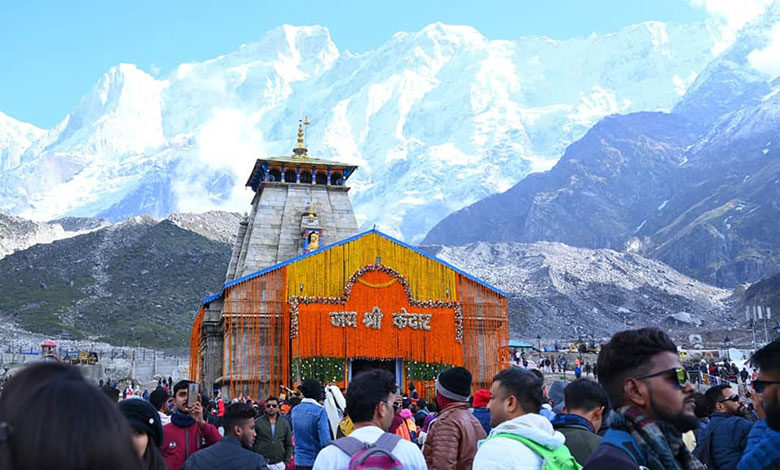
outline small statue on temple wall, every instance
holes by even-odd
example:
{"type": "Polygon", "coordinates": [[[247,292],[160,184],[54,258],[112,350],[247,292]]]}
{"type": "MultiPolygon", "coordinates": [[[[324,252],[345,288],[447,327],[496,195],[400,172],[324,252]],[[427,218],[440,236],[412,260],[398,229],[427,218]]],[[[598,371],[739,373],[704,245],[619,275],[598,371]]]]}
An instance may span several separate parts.
{"type": "Polygon", "coordinates": [[[309,237],[309,241],[307,247],[307,252],[311,252],[317,250],[320,246],[319,241],[319,237],[320,237],[318,232],[312,232],[309,237]]]}

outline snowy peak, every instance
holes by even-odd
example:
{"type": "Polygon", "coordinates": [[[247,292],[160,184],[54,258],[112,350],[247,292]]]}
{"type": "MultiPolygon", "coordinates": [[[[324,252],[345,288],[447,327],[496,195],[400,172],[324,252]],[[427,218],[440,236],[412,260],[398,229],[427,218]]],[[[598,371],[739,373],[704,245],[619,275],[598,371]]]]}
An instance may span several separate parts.
{"type": "Polygon", "coordinates": [[[67,123],[54,144],[46,149],[52,151],[80,151],[92,154],[114,152],[141,152],[148,148],[158,146],[163,143],[160,94],[166,83],[155,79],[132,64],[121,64],[111,68],[79,102],[74,110],[70,115],[67,123]]]}
{"type": "MultiPolygon", "coordinates": [[[[675,106],[674,111],[687,117],[693,121],[702,123],[705,127],[717,121],[722,117],[743,107],[757,105],[771,90],[770,80],[775,77],[762,70],[761,63],[763,57],[773,49],[780,53],[780,2],[775,2],[766,12],[741,30],[733,44],[706,67],[699,75],[679,103],[675,106]]],[[[772,60],[777,60],[775,55],[772,60]]]]}
{"type": "Polygon", "coordinates": [[[713,39],[705,25],[668,25],[649,23],[623,29],[615,33],[558,41],[536,37],[490,41],[472,27],[434,23],[416,32],[396,34],[378,48],[357,54],[341,54],[324,27],[283,25],[228,53],[203,62],[180,65],[164,79],[157,80],[130,64],[117,65],[105,74],[66,119],[31,146],[22,158],[26,165],[0,177],[0,209],[32,217],[55,218],[64,215],[100,215],[116,221],[142,212],[161,217],[173,212],[213,209],[243,211],[250,201],[242,185],[257,156],[287,154],[294,143],[296,122],[307,113],[312,123],[307,132],[307,145],[317,157],[355,163],[361,167],[352,179],[354,207],[362,227],[376,226],[414,243],[444,215],[488,195],[506,190],[532,171],[550,168],[568,146],[606,115],[646,110],[667,111],[679,100],[680,93],[709,62],[713,39]]]}
{"type": "Polygon", "coordinates": [[[29,148],[31,144],[45,134],[45,131],[32,125],[15,119],[1,112],[0,113],[0,171],[4,171],[14,167],[19,164],[21,155],[29,148]]]}

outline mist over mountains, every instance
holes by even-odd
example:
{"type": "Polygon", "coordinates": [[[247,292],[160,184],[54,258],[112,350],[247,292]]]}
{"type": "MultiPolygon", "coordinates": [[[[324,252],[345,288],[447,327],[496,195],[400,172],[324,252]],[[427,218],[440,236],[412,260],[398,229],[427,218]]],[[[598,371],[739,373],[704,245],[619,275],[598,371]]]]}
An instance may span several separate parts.
{"type": "Polygon", "coordinates": [[[339,50],[324,27],[286,25],[265,33],[259,40],[205,62],[183,64],[163,77],[154,77],[132,64],[120,64],[107,71],[64,119],[52,129],[42,130],[0,114],[0,211],[35,220],[48,220],[66,216],[95,216],[117,221],[136,215],[166,216],[171,213],[220,208],[243,212],[252,196],[242,186],[257,157],[290,154],[298,119],[308,115],[312,123],[306,134],[312,156],[357,164],[360,168],[351,179],[353,204],[362,228],[377,227],[415,244],[445,215],[493,193],[507,190],[531,171],[550,168],[567,147],[604,116],[643,110],[670,110],[710,59],[717,31],[706,24],[676,25],[647,22],[612,33],[558,41],[544,37],[521,37],[514,41],[489,40],[472,27],[435,23],[413,33],[397,33],[379,48],[358,54],[339,50]]]}

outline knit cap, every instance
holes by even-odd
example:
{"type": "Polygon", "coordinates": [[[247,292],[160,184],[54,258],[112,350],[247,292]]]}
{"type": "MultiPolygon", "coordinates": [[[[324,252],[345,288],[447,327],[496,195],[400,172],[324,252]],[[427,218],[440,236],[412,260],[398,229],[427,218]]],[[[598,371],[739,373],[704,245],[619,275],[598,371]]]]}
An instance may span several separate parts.
{"type": "Polygon", "coordinates": [[[118,407],[133,428],[147,433],[152,439],[156,447],[160,447],[163,442],[163,432],[160,418],[158,413],[150,403],[145,400],[138,398],[132,398],[120,401],[118,407]]]}
{"type": "Polygon", "coordinates": [[[472,379],[472,374],[466,369],[462,367],[453,367],[442,372],[438,377],[436,381],[436,390],[448,399],[460,402],[467,402],[469,398],[470,394],[472,379]]]}

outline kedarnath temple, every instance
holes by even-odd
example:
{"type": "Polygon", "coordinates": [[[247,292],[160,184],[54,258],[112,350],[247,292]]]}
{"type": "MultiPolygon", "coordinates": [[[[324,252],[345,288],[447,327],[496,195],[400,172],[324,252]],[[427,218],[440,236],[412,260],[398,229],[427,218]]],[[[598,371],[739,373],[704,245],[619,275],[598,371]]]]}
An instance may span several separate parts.
{"type": "Polygon", "coordinates": [[[291,156],[258,159],[246,184],[254,191],[251,212],[241,220],[222,292],[203,299],[191,331],[190,376],[206,390],[219,389],[230,398],[240,395],[262,398],[311,377],[345,386],[353,374],[368,368],[384,368],[393,372],[404,391],[412,380],[423,395],[431,396],[436,375],[445,368],[459,364],[472,371],[475,387],[489,387],[494,374],[507,366],[508,327],[506,294],[447,263],[376,230],[359,233],[346,184],[356,166],[310,157],[304,143],[303,128],[309,121],[299,123],[298,140],[291,156]]]}

